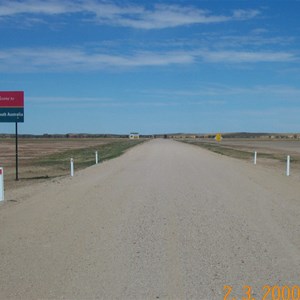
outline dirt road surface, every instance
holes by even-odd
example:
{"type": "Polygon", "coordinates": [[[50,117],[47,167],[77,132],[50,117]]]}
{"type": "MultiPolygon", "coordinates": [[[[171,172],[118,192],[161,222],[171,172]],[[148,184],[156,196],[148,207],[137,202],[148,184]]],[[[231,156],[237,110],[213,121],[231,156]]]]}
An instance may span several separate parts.
{"type": "Polygon", "coordinates": [[[223,299],[225,295],[224,285],[232,286],[233,290],[227,299],[246,297],[243,285],[252,286],[252,298],[261,299],[265,293],[262,289],[265,285],[293,287],[300,284],[300,184],[295,178],[241,161],[212,153],[199,147],[168,140],[155,140],[137,146],[118,158],[76,173],[75,177],[58,179],[44,183],[7,192],[6,197],[8,201],[0,206],[0,299],[204,299],[223,299]]]}

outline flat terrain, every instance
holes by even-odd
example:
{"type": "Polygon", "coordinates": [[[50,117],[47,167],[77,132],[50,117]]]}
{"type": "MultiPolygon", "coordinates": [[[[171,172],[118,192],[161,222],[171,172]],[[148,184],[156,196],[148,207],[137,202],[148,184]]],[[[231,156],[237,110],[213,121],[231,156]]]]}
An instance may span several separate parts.
{"type": "Polygon", "coordinates": [[[86,169],[76,173],[74,178],[57,178],[41,183],[8,191],[6,197],[8,201],[0,207],[0,299],[224,299],[223,285],[234,287],[229,298],[245,296],[241,287],[248,284],[253,290],[252,297],[262,300],[264,285],[299,286],[300,270],[300,181],[293,176],[289,177],[261,165],[254,166],[250,162],[216,154],[196,146],[168,140],[153,140],[133,148],[120,157],[86,169]]]}
{"type": "Polygon", "coordinates": [[[129,148],[143,141],[138,139],[134,141],[124,138],[19,138],[19,176],[20,180],[17,184],[15,181],[15,139],[10,139],[4,138],[0,140],[0,166],[4,167],[6,184],[6,189],[14,188],[26,185],[31,184],[37,181],[43,181],[52,178],[66,175],[70,173],[70,158],[74,159],[76,170],[95,164],[95,152],[97,149],[99,156],[99,160],[104,160],[116,157],[129,148]]]}
{"type": "Polygon", "coordinates": [[[251,151],[261,151],[269,153],[273,153],[288,154],[293,155],[300,156],[300,140],[279,140],[247,139],[223,139],[221,143],[223,145],[234,147],[251,151]]]}
{"type": "Polygon", "coordinates": [[[236,158],[245,160],[249,162],[253,162],[254,156],[254,151],[257,151],[257,164],[273,170],[282,174],[285,174],[286,170],[286,165],[287,155],[290,155],[291,159],[291,174],[300,180],[300,140],[275,140],[270,139],[266,140],[260,139],[238,139],[236,138],[232,139],[224,138],[221,142],[217,142],[212,139],[199,139],[179,140],[181,141],[199,146],[217,153],[236,158]]]}

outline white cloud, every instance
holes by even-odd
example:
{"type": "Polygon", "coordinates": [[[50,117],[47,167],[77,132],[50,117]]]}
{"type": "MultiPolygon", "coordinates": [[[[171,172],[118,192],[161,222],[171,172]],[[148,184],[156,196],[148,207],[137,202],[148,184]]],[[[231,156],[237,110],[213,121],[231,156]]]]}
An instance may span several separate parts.
{"type": "Polygon", "coordinates": [[[132,18],[124,17],[117,20],[120,25],[137,28],[148,29],[156,29],[172,27],[195,24],[218,23],[232,20],[231,17],[219,15],[221,16],[212,15],[205,11],[190,7],[183,7],[171,5],[157,5],[154,10],[142,11],[144,12],[138,15],[137,14],[137,18],[132,18]]]}
{"type": "Polygon", "coordinates": [[[227,88],[228,92],[232,94],[250,94],[271,95],[281,97],[279,98],[285,97],[289,99],[298,99],[300,95],[300,89],[296,87],[287,85],[258,85],[248,88],[239,88],[235,87],[227,88]]]}
{"type": "Polygon", "coordinates": [[[189,6],[169,5],[156,5],[151,9],[146,9],[145,7],[136,5],[119,5],[113,2],[102,1],[100,2],[92,0],[84,1],[60,1],[56,0],[48,1],[35,0],[19,1],[4,0],[0,2],[0,17],[11,17],[18,14],[49,15],[56,15],[78,13],[91,16],[95,20],[101,23],[117,26],[131,27],[141,29],[157,29],[174,27],[186,25],[216,23],[232,21],[240,21],[254,18],[259,14],[259,10],[236,10],[227,15],[215,15],[208,11],[189,6]]]}
{"type": "Polygon", "coordinates": [[[18,14],[42,14],[51,15],[78,12],[82,9],[78,6],[69,1],[50,1],[30,0],[21,2],[19,1],[13,1],[5,0],[0,2],[0,16],[12,16],[18,14]]]}
{"type": "Polygon", "coordinates": [[[251,19],[259,15],[259,11],[257,10],[248,10],[236,9],[238,10],[234,10],[233,14],[233,18],[239,20],[244,20],[251,19]]]}
{"type": "Polygon", "coordinates": [[[254,52],[246,51],[206,51],[204,52],[200,52],[200,54],[205,61],[215,63],[250,63],[273,62],[288,62],[295,61],[298,59],[296,55],[292,53],[288,52],[266,51],[252,51],[254,52]]]}
{"type": "Polygon", "coordinates": [[[291,36],[278,37],[264,36],[256,34],[251,34],[247,35],[225,35],[218,37],[212,37],[209,41],[210,43],[214,43],[214,46],[220,48],[235,49],[243,47],[247,47],[247,49],[252,49],[268,45],[280,47],[285,46],[290,46],[295,40],[295,38],[291,36]]]}
{"type": "Polygon", "coordinates": [[[155,51],[151,52],[147,51],[137,51],[127,55],[115,54],[110,54],[98,51],[90,52],[82,48],[17,48],[15,49],[5,49],[0,51],[0,71],[5,72],[28,72],[43,71],[47,72],[76,71],[95,71],[107,68],[126,68],[156,66],[181,65],[195,63],[199,60],[206,63],[227,63],[234,64],[272,62],[290,62],[298,59],[294,54],[286,52],[253,52],[221,51],[171,51],[161,52],[155,51]]]}
{"type": "MultiPolygon", "coordinates": [[[[124,101],[120,99],[117,100],[112,98],[94,97],[61,97],[57,96],[53,97],[46,96],[36,97],[30,97],[30,96],[26,98],[28,102],[34,104],[34,106],[51,107],[56,107],[58,102],[60,106],[64,106],[69,107],[71,103],[73,108],[86,108],[108,107],[112,107],[145,106],[150,107],[175,106],[183,104],[177,101],[159,101],[155,100],[141,101],[124,101]]],[[[194,104],[193,102],[189,104],[194,104]]]]}
{"type": "Polygon", "coordinates": [[[104,53],[89,53],[83,49],[47,48],[20,48],[16,49],[8,49],[0,51],[0,71],[12,72],[43,71],[89,71],[98,70],[109,67],[115,67],[119,68],[153,66],[165,66],[173,64],[185,64],[192,63],[195,59],[193,55],[187,52],[175,52],[177,51],[160,53],[150,52],[137,52],[130,55],[115,55],[104,53]]]}
{"type": "Polygon", "coordinates": [[[215,99],[216,98],[235,99],[237,99],[232,97],[238,96],[238,97],[242,102],[245,96],[261,97],[265,99],[269,99],[272,94],[271,101],[283,100],[298,101],[300,96],[300,89],[296,87],[287,85],[256,85],[248,87],[242,86],[231,86],[216,84],[209,84],[205,85],[201,85],[198,89],[180,90],[176,89],[168,90],[147,90],[141,91],[142,94],[147,96],[154,97],[159,97],[164,98],[168,97],[174,99],[178,98],[191,99],[203,99],[203,97],[215,99]]]}

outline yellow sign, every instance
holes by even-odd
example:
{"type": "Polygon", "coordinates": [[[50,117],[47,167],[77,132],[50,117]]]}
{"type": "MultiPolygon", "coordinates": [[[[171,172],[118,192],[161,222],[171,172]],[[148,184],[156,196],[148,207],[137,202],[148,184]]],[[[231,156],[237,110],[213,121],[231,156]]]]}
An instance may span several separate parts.
{"type": "Polygon", "coordinates": [[[215,139],[217,142],[221,142],[222,140],[222,136],[219,132],[215,137],[215,139]]]}

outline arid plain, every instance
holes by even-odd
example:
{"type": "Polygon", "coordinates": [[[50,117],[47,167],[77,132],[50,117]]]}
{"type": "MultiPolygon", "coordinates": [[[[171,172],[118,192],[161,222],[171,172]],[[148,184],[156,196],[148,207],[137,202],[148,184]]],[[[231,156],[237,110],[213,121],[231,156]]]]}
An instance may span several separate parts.
{"type": "Polygon", "coordinates": [[[262,139],[258,138],[254,139],[250,138],[243,139],[235,138],[227,138],[218,143],[212,139],[193,139],[181,140],[196,145],[220,154],[239,159],[252,163],[254,160],[254,152],[257,151],[257,166],[270,169],[277,173],[286,174],[287,160],[287,156],[290,155],[291,164],[290,173],[292,176],[300,179],[300,139],[262,139]]]}
{"type": "Polygon", "coordinates": [[[197,146],[169,140],[157,139],[138,145],[119,157],[77,172],[72,179],[68,176],[56,178],[6,191],[7,202],[0,206],[0,270],[0,299],[223,299],[225,295],[224,285],[233,287],[230,297],[240,299],[244,296],[243,285],[251,286],[253,299],[262,299],[264,294],[263,286],[299,286],[300,264],[300,186],[297,176],[285,176],[284,171],[275,173],[274,168],[217,154],[197,146]]]}
{"type": "MultiPolygon", "coordinates": [[[[35,182],[50,179],[55,177],[68,175],[70,166],[69,161],[72,156],[80,158],[75,163],[79,169],[92,165],[95,160],[95,150],[99,150],[99,160],[104,159],[109,159],[117,156],[130,147],[138,143],[137,141],[129,141],[123,138],[25,138],[19,139],[19,173],[20,181],[17,185],[14,181],[15,175],[15,139],[2,138],[0,141],[0,167],[5,167],[6,187],[8,189],[35,183],[35,182]],[[100,148],[104,151],[101,154],[100,148]],[[112,156],[109,152],[114,152],[112,156]]],[[[251,162],[253,161],[253,155],[254,151],[258,151],[258,165],[277,169],[281,174],[285,172],[286,157],[290,154],[292,161],[291,170],[293,176],[300,176],[300,140],[284,139],[275,140],[265,139],[249,139],[229,138],[223,139],[221,143],[215,142],[214,139],[204,139],[181,139],[183,141],[201,146],[210,150],[216,150],[215,152],[251,162]]]]}
{"type": "Polygon", "coordinates": [[[19,182],[15,182],[15,167],[16,163],[15,152],[15,139],[9,138],[2,138],[0,141],[0,167],[4,168],[6,184],[6,189],[15,188],[61,176],[65,176],[70,174],[70,159],[73,158],[76,170],[95,164],[95,151],[98,151],[99,161],[110,159],[122,154],[127,149],[143,141],[132,141],[122,138],[19,138],[18,152],[19,154],[19,182]]]}

